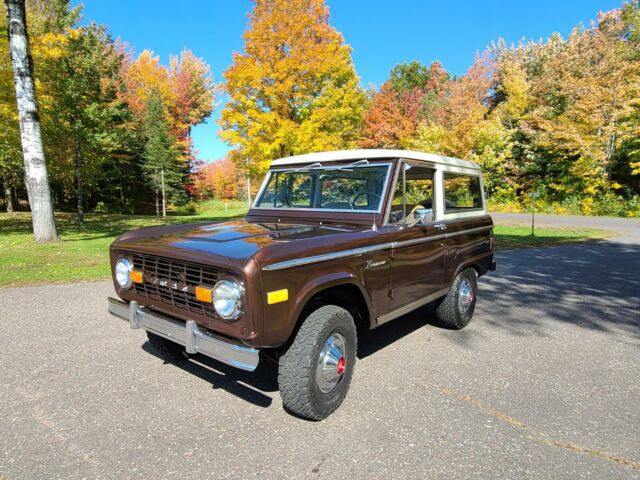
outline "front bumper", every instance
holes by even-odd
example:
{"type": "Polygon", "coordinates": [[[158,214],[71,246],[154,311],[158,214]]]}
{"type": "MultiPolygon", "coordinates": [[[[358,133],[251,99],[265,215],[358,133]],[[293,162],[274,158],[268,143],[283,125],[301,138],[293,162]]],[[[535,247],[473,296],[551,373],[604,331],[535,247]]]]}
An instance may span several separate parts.
{"type": "Polygon", "coordinates": [[[198,328],[194,320],[184,322],[159,314],[139,305],[136,301],[132,301],[128,304],[120,300],[108,297],[108,309],[110,313],[123,319],[128,320],[132,329],[142,328],[185,347],[186,352],[192,354],[199,353],[240,369],[253,372],[259,363],[259,350],[250,347],[233,343],[225,339],[216,337],[205,331],[198,328]]]}

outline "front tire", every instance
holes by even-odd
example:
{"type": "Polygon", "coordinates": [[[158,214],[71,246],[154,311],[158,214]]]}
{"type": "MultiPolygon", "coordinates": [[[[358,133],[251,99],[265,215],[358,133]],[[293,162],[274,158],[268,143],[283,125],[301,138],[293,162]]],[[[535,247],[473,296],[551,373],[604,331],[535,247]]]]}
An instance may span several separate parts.
{"type": "Polygon", "coordinates": [[[447,294],[441,301],[437,308],[436,314],[440,324],[446,328],[455,329],[461,329],[468,325],[472,318],[474,311],[477,298],[477,284],[476,273],[473,268],[468,268],[459,273],[456,277],[447,294]]]}
{"type": "Polygon", "coordinates": [[[327,417],[341,405],[347,393],[352,376],[356,358],[357,340],[356,329],[353,318],[347,310],[334,305],[327,305],[314,310],[303,322],[292,343],[279,360],[278,383],[284,406],[290,412],[301,417],[313,420],[321,420],[327,417]]]}

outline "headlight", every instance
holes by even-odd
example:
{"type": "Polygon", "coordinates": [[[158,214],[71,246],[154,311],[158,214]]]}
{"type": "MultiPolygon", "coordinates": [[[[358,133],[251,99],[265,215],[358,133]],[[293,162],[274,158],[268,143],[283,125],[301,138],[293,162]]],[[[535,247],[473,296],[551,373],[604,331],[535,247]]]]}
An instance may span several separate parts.
{"type": "Polygon", "coordinates": [[[117,261],[115,268],[115,276],[116,280],[120,287],[125,289],[131,287],[132,282],[131,277],[131,273],[133,266],[131,262],[126,258],[122,258],[117,261]]]}
{"type": "Polygon", "coordinates": [[[223,279],[216,283],[213,290],[213,303],[216,311],[224,320],[236,320],[242,313],[242,304],[244,289],[237,281],[229,279],[223,279]]]}

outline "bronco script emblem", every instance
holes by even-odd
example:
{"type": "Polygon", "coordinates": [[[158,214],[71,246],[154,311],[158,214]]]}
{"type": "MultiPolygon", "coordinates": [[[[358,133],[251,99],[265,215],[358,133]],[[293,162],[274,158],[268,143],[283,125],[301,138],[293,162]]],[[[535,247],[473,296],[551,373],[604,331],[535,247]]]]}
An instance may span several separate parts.
{"type": "Polygon", "coordinates": [[[386,260],[377,261],[369,260],[368,260],[365,268],[368,269],[384,265],[385,263],[386,265],[386,260]]]}

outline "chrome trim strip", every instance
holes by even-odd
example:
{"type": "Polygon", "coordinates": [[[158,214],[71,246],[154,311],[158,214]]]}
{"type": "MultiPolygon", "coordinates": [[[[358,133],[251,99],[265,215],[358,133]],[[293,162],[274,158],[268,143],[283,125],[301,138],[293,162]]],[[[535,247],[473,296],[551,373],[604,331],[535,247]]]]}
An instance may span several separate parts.
{"type": "Polygon", "coordinates": [[[108,297],[108,311],[114,315],[130,322],[131,328],[135,329],[142,328],[185,347],[186,351],[191,354],[199,353],[240,369],[248,371],[255,371],[259,361],[259,350],[249,347],[235,344],[214,336],[203,330],[199,329],[194,321],[190,320],[185,323],[167,316],[162,315],[139,306],[137,302],[133,301],[129,304],[114,298],[108,297]]]}
{"type": "Polygon", "coordinates": [[[393,248],[397,248],[402,247],[409,246],[417,244],[426,243],[434,241],[442,240],[446,239],[447,235],[445,234],[439,234],[437,235],[433,235],[428,237],[412,239],[399,242],[393,242],[393,248]]]}
{"type": "Polygon", "coordinates": [[[445,296],[449,292],[449,287],[444,289],[440,290],[414,301],[399,307],[381,316],[377,317],[377,325],[379,326],[406,314],[441,297],[445,296]]]}
{"type": "Polygon", "coordinates": [[[494,225],[479,227],[474,228],[460,231],[449,233],[446,235],[448,239],[449,238],[466,234],[476,233],[492,229],[494,225]]]}
{"type": "Polygon", "coordinates": [[[493,226],[484,226],[451,233],[435,235],[423,238],[412,239],[399,242],[392,242],[342,251],[285,261],[266,266],[261,269],[264,271],[274,271],[304,265],[364,254],[391,248],[396,248],[435,241],[443,240],[460,235],[479,232],[491,229],[493,226]]]}
{"type": "Polygon", "coordinates": [[[386,243],[372,246],[364,247],[325,254],[286,261],[273,264],[262,268],[262,270],[269,271],[278,270],[303,265],[352,256],[360,255],[386,249],[393,247],[393,243],[386,243]]]}

